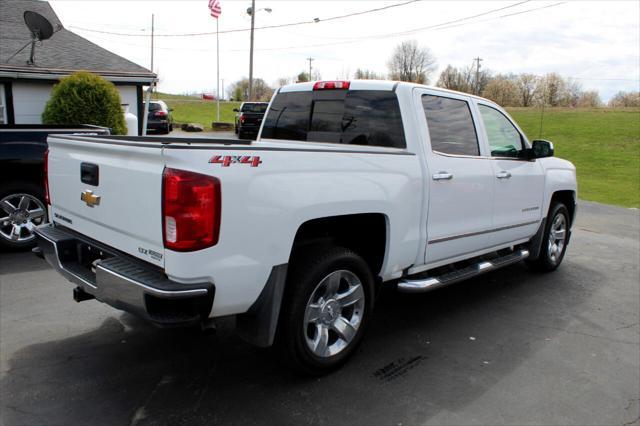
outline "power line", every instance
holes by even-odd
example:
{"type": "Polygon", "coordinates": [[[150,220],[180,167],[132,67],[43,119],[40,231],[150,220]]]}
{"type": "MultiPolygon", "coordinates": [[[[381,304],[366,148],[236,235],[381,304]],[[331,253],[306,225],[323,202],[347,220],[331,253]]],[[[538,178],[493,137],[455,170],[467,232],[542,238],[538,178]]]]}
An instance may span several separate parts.
{"type": "MultiPolygon", "coordinates": [[[[372,35],[355,38],[340,42],[335,42],[305,45],[278,47],[257,49],[261,51],[284,50],[302,48],[321,47],[356,43],[365,40],[371,40],[406,35],[416,32],[435,30],[442,30],[454,27],[479,23],[507,17],[515,15],[515,14],[508,14],[495,17],[480,21],[458,23],[457,25],[448,25],[451,21],[447,22],[400,32],[372,35]]],[[[479,16],[485,15],[511,7],[517,6],[531,0],[521,2],[508,6],[495,9],[479,14],[457,19],[456,22],[473,19],[479,16]]],[[[550,5],[529,9],[525,11],[516,13],[518,14],[526,13],[561,5],[568,2],[561,2],[550,5]]],[[[247,49],[234,49],[227,52],[242,51],[247,49]]]]}
{"type": "MultiPolygon", "coordinates": [[[[404,2],[347,14],[323,18],[313,18],[313,19],[282,24],[278,24],[256,27],[253,30],[279,28],[326,22],[358,16],[373,13],[414,3],[420,0],[410,0],[404,2]]],[[[74,26],[70,26],[72,28],[84,31],[120,36],[137,37],[149,37],[149,34],[125,33],[97,30],[74,26]]],[[[185,33],[163,34],[156,34],[155,37],[187,37],[200,36],[215,35],[215,32],[201,32],[199,33],[185,33]]],[[[250,31],[250,28],[239,28],[228,30],[220,31],[219,34],[233,33],[240,32],[250,31]]]]}

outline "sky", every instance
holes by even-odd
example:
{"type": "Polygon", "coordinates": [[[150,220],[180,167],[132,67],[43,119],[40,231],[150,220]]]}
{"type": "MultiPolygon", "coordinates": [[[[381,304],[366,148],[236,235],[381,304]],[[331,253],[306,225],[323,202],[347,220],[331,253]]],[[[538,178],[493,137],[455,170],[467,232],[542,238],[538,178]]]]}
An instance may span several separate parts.
{"type": "MultiPolygon", "coordinates": [[[[387,74],[387,63],[395,46],[406,40],[415,40],[419,45],[431,49],[439,67],[430,80],[434,83],[441,70],[450,64],[457,67],[468,67],[476,57],[482,58],[481,66],[495,73],[557,73],[577,80],[585,90],[598,90],[604,102],[620,91],[640,91],[640,1],[420,1],[256,0],[255,27],[305,22],[299,25],[255,30],[254,78],[261,78],[273,86],[281,76],[290,78],[309,69],[309,57],[313,58],[312,67],[324,79],[350,78],[359,67],[387,74]],[[331,20],[329,18],[380,8],[387,9],[331,20]]],[[[216,20],[209,15],[208,0],[87,1],[73,0],[50,0],[51,4],[66,28],[140,65],[150,68],[151,44],[151,14],[155,15],[154,70],[159,76],[159,91],[171,93],[199,93],[216,91],[216,20]],[[211,33],[197,36],[174,36],[187,33],[211,33]]],[[[246,10],[252,3],[247,0],[221,0],[222,14],[218,20],[219,31],[244,30],[220,34],[220,78],[226,86],[249,74],[250,18],[246,10]]]]}

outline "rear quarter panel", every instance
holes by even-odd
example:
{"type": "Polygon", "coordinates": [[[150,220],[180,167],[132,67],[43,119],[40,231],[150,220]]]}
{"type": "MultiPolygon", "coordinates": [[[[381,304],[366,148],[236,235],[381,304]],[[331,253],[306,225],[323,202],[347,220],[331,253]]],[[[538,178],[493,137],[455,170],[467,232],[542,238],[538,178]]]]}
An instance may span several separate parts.
{"type": "Polygon", "coordinates": [[[414,260],[419,247],[419,230],[422,198],[419,160],[417,156],[403,151],[390,149],[380,155],[381,149],[371,149],[372,153],[346,152],[341,148],[325,151],[300,148],[288,148],[286,143],[274,144],[262,143],[240,150],[226,149],[164,149],[166,166],[217,176],[221,180],[222,210],[220,239],[216,246],[195,253],[179,253],[165,250],[165,270],[172,279],[183,282],[213,281],[216,286],[216,296],[212,313],[216,316],[245,312],[257,298],[265,283],[273,266],[288,262],[296,232],[303,223],[316,218],[361,213],[383,213],[387,219],[387,249],[382,272],[382,277],[388,277],[407,267],[407,259],[414,260]],[[209,159],[215,155],[235,155],[260,156],[261,162],[258,167],[237,163],[224,168],[221,164],[210,164],[209,159]]]}

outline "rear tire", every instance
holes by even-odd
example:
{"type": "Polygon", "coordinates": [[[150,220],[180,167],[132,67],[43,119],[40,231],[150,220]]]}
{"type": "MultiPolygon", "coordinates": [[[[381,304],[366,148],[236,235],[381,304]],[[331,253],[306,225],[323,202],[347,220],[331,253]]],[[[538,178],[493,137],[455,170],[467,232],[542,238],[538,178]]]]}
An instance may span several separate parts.
{"type": "Polygon", "coordinates": [[[19,182],[6,185],[0,190],[0,245],[11,250],[26,250],[35,246],[36,241],[32,231],[34,227],[47,222],[48,220],[46,204],[44,200],[44,189],[39,185],[26,182],[19,182]]]}
{"type": "Polygon", "coordinates": [[[560,265],[565,255],[568,243],[568,234],[570,227],[570,217],[567,207],[562,203],[558,202],[554,202],[550,208],[545,227],[541,250],[538,258],[526,262],[531,269],[542,272],[549,272],[557,269],[560,265]]]}
{"type": "Polygon", "coordinates": [[[374,280],[368,265],[359,255],[348,249],[337,247],[322,250],[306,251],[292,262],[292,267],[287,280],[287,286],[280,319],[277,342],[288,364],[306,375],[322,375],[334,370],[344,364],[361,342],[373,308],[374,280]]]}
{"type": "Polygon", "coordinates": [[[246,139],[246,133],[241,130],[238,130],[238,139],[246,139]]]}

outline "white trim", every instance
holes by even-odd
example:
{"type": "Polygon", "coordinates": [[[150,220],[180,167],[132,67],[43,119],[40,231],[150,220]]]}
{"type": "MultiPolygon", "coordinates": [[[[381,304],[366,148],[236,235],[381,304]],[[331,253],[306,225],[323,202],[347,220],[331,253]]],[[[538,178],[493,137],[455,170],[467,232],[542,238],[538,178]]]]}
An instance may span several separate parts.
{"type": "MultiPolygon", "coordinates": [[[[6,71],[0,70],[0,77],[3,77],[17,79],[30,79],[56,81],[71,74],[72,73],[38,73],[24,72],[6,71]]],[[[112,76],[99,74],[108,81],[115,82],[142,83],[149,84],[157,80],[151,77],[133,76],[112,76]]]]}

